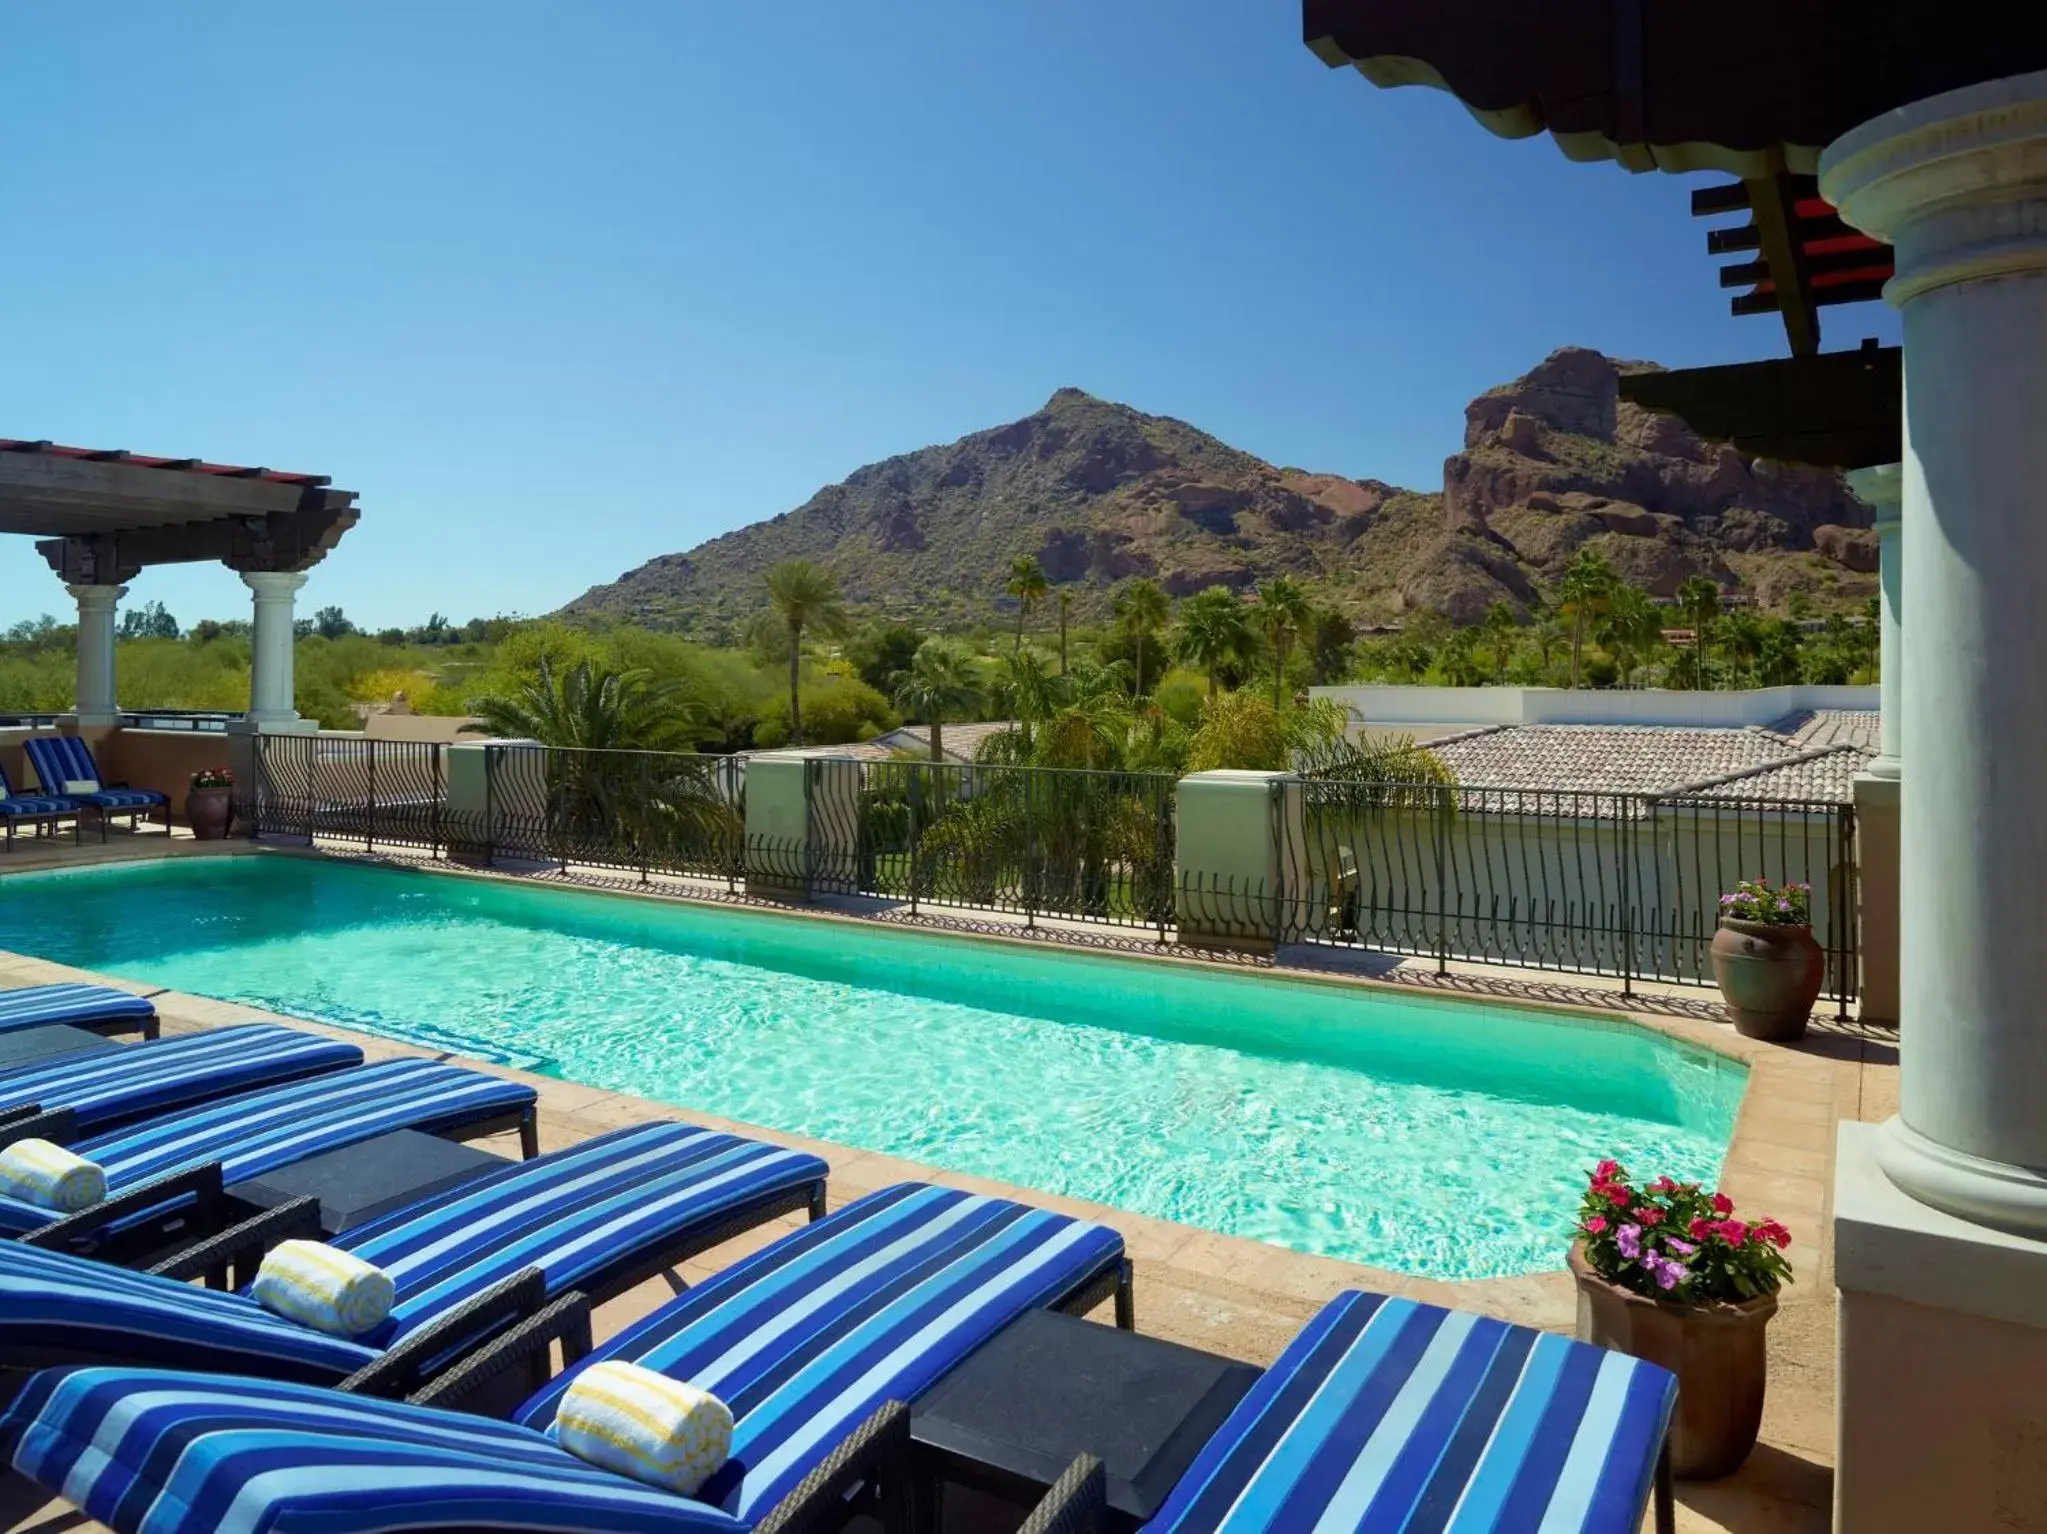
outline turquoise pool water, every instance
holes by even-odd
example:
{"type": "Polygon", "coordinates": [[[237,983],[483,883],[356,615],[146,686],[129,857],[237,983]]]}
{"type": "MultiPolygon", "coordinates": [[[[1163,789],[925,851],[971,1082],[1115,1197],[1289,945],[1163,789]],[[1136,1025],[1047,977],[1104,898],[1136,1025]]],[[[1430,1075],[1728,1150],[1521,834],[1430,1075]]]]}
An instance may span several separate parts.
{"type": "Polygon", "coordinates": [[[764,913],[643,901],[303,858],[208,858],[0,878],[0,948],[557,1074],[584,1083],[1323,1254],[1444,1278],[1500,1276],[1557,1266],[1587,1167],[1608,1154],[1649,1175],[1716,1176],[1746,1075],[1740,1065],[1623,1024],[1184,966],[1012,946],[764,913]]]}

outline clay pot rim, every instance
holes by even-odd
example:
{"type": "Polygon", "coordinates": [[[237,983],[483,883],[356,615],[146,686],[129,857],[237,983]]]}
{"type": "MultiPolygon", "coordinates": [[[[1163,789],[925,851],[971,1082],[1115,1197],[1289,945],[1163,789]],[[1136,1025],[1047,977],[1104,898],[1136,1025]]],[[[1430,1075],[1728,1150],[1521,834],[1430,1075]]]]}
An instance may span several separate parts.
{"type": "Polygon", "coordinates": [[[1774,1315],[1779,1305],[1779,1292],[1774,1291],[1741,1301],[1674,1302],[1643,1295],[1607,1280],[1593,1270],[1584,1254],[1583,1240],[1572,1243],[1567,1259],[1570,1271],[1579,1282],[1592,1284],[1628,1304],[1645,1307],[1707,1325],[1743,1325],[1759,1317],[1767,1318],[1774,1315]]]}
{"type": "Polygon", "coordinates": [[[1812,923],[1767,923],[1750,921],[1729,916],[1722,916],[1717,919],[1720,927],[1746,935],[1760,937],[1781,934],[1804,934],[1810,936],[1813,930],[1812,923]]]}

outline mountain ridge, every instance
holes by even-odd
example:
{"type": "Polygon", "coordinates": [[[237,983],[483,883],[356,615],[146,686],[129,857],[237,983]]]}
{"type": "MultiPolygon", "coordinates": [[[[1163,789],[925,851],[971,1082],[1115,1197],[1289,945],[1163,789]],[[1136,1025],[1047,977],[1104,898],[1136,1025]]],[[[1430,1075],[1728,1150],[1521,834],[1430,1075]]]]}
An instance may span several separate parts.
{"type": "Polygon", "coordinates": [[[1180,597],[1214,584],[1241,591],[1282,572],[1308,581],[1361,621],[1395,621],[1426,610],[1471,623],[1497,600],[1525,609],[1581,546],[1599,547],[1627,577],[1664,596],[1689,574],[1703,574],[1771,603],[1804,589],[1822,603],[1857,601],[1874,589],[1869,513],[1831,472],[1752,462],[1701,441],[1680,422],[1617,401],[1618,376],[1654,366],[1566,347],[1512,383],[1485,392],[1467,407],[1464,449],[1446,461],[1443,489],[1419,492],[1376,480],[1276,466],[1186,423],[1065,387],[1021,419],[868,464],[788,511],[639,566],[573,600],[561,613],[572,620],[630,621],[730,642],[764,604],[764,571],[783,558],[807,557],[834,571],[849,605],[942,628],[984,623],[999,606],[1010,563],[1032,554],[1083,621],[1104,616],[1114,583],[1144,574],[1180,597]]]}

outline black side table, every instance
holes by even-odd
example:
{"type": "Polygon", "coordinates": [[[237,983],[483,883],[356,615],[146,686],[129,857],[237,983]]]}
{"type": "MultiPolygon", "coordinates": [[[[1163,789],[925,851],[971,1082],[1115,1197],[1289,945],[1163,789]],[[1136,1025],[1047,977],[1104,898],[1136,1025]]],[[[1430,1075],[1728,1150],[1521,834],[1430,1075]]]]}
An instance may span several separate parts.
{"type": "Polygon", "coordinates": [[[338,1234],[402,1206],[510,1166],[507,1159],[460,1143],[411,1130],[398,1130],[295,1163],[258,1178],[231,1185],[226,1191],[233,1197],[266,1210],[308,1195],[319,1199],[321,1228],[329,1235],[338,1234]]]}
{"type": "Polygon", "coordinates": [[[0,1071],[46,1062],[61,1056],[95,1051],[135,1047],[118,1043],[94,1031],[67,1024],[46,1024],[0,1033],[0,1071]]]}
{"type": "Polygon", "coordinates": [[[1034,1311],[1018,1319],[937,1384],[913,1409],[912,1431],[926,1503],[940,1528],[980,1531],[1014,1527],[1080,1452],[1092,1453],[1104,1462],[1112,1527],[1134,1528],[1154,1513],[1201,1448],[1263,1371],[1249,1364],[1050,1311],[1034,1311]]]}

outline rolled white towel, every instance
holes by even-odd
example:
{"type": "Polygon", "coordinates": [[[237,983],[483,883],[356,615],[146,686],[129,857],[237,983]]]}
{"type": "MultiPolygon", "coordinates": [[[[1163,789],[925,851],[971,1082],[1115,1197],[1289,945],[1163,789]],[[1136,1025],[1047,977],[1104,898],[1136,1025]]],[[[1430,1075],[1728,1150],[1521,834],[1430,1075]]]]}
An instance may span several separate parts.
{"type": "Polygon", "coordinates": [[[711,1393],[632,1363],[606,1360],[584,1369],[564,1393],[557,1410],[554,1429],[559,1445],[585,1462],[691,1497],[727,1462],[734,1422],[729,1407],[711,1393]]]}
{"type": "Polygon", "coordinates": [[[20,1140],[0,1152],[0,1194],[63,1214],[76,1213],[100,1202],[106,1197],[106,1175],[99,1165],[47,1140],[31,1138],[20,1140]]]}
{"type": "Polygon", "coordinates": [[[282,1242],[265,1256],[250,1292],[261,1305],[277,1314],[333,1336],[356,1337],[373,1330],[386,1319],[395,1301],[395,1284],[387,1273],[361,1258],[318,1242],[294,1239],[282,1242]]]}

